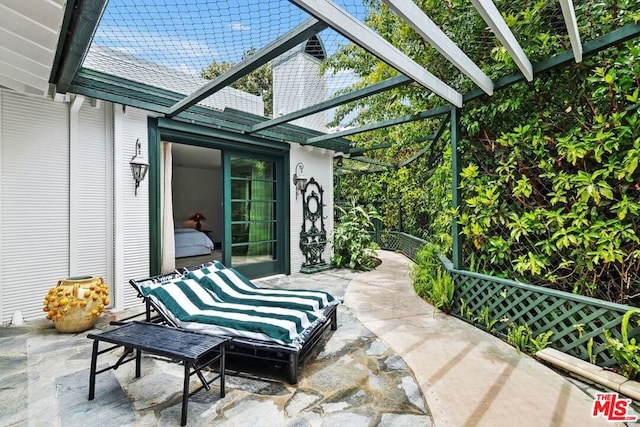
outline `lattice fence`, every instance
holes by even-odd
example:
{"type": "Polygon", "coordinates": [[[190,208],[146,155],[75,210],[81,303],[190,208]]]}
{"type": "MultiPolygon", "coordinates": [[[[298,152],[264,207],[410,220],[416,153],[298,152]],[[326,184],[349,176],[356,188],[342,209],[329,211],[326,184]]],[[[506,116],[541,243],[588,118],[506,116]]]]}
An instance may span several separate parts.
{"type": "MultiPolygon", "coordinates": [[[[452,315],[483,328],[482,324],[474,320],[486,312],[488,318],[497,320],[493,327],[495,335],[505,339],[510,325],[519,326],[528,325],[534,336],[552,330],[550,347],[589,362],[588,342],[593,338],[592,354],[598,366],[611,366],[615,364],[606,351],[604,343],[603,331],[608,330],[620,340],[620,323],[625,312],[631,307],[554,290],[472,272],[454,269],[450,261],[444,259],[443,266],[452,275],[455,285],[454,301],[452,315]]],[[[426,241],[404,233],[387,232],[381,234],[380,244],[382,248],[401,252],[412,259],[426,241]]],[[[640,337],[640,328],[630,326],[629,337],[640,337]]]]}

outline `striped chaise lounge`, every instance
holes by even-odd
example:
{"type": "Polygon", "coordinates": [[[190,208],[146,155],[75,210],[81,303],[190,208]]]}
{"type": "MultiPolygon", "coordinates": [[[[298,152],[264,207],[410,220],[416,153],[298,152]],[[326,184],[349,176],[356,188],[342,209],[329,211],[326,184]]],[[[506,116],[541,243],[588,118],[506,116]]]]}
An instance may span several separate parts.
{"type": "Polygon", "coordinates": [[[323,291],[264,288],[258,287],[234,269],[224,267],[219,261],[195,267],[187,268],[172,273],[129,282],[146,302],[146,321],[160,322],[184,329],[229,337],[231,341],[226,354],[244,356],[286,364],[288,381],[292,384],[297,383],[297,375],[300,361],[314,346],[329,327],[333,330],[337,329],[336,309],[339,302],[331,295],[323,291]],[[158,313],[152,317],[152,311],[158,313]]]}

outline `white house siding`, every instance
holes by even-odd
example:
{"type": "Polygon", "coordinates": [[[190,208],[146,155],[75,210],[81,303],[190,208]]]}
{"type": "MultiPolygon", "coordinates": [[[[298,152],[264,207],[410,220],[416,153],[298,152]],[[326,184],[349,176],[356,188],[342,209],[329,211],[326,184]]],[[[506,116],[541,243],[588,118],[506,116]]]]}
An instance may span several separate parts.
{"type": "Polygon", "coordinates": [[[113,173],[110,166],[111,150],[111,109],[106,107],[104,103],[97,103],[87,100],[82,105],[77,114],[77,125],[73,106],[71,108],[70,167],[70,276],[94,275],[103,277],[111,285],[109,253],[108,225],[112,219],[112,202],[108,192],[113,173]]]}
{"type": "Polygon", "coordinates": [[[141,140],[143,155],[147,154],[147,112],[130,108],[124,113],[122,106],[96,102],[92,100],[60,102],[0,89],[0,213],[0,272],[0,323],[8,323],[14,311],[21,310],[26,320],[42,316],[42,298],[58,280],[77,275],[101,275],[108,281],[117,310],[141,304],[127,281],[131,278],[149,276],[148,178],[141,184],[136,197],[129,162],[134,155],[136,138],[141,140]]]}
{"type": "MultiPolygon", "coordinates": [[[[2,89],[0,95],[0,273],[0,323],[7,323],[15,310],[21,310],[26,320],[43,316],[42,300],[47,291],[59,280],[75,275],[100,275],[105,277],[111,288],[112,309],[119,310],[140,305],[140,301],[128,283],[129,279],[149,276],[149,205],[148,176],[141,184],[136,197],[129,162],[135,153],[135,142],[139,138],[144,156],[148,153],[148,118],[152,113],[141,110],[88,99],[70,97],[71,102],[58,102],[2,89]]],[[[298,162],[303,162],[305,176],[315,178],[324,187],[326,226],[328,231],[333,229],[333,198],[332,151],[293,144],[290,158],[292,172],[298,162]]],[[[291,201],[291,270],[298,271],[304,261],[299,245],[302,215],[302,200],[297,198],[289,176],[287,180],[291,201]]],[[[323,258],[328,262],[332,254],[328,246],[323,258]]]]}
{"type": "Polygon", "coordinates": [[[26,319],[42,316],[42,301],[48,290],[59,279],[69,276],[69,105],[21,95],[10,91],[0,90],[0,134],[1,168],[0,189],[1,193],[0,240],[0,313],[2,322],[8,321],[15,310],[21,310],[26,319]]]}
{"type": "MultiPolygon", "coordinates": [[[[333,228],[333,168],[332,164],[333,152],[329,150],[307,146],[303,147],[297,144],[291,144],[290,160],[291,176],[295,171],[296,165],[301,161],[304,167],[303,174],[307,179],[314,178],[323,189],[325,228],[328,233],[328,239],[331,240],[333,228]]],[[[289,181],[291,214],[290,221],[291,229],[290,234],[291,272],[298,272],[305,260],[299,246],[302,227],[303,209],[301,195],[296,200],[296,190],[291,181],[289,181]]],[[[323,258],[325,262],[329,263],[332,255],[332,248],[329,243],[324,251],[323,258]]]]}
{"type": "Polygon", "coordinates": [[[115,185],[114,192],[116,217],[120,219],[116,221],[115,239],[116,265],[116,309],[127,308],[141,304],[137,294],[128,283],[130,279],[147,277],[150,273],[149,268],[150,263],[149,246],[149,205],[148,176],[142,181],[135,196],[135,187],[129,163],[135,153],[135,142],[139,139],[141,146],[141,152],[146,158],[148,151],[148,117],[153,114],[143,110],[127,107],[125,112],[121,105],[114,105],[114,135],[116,151],[115,160],[118,164],[115,169],[115,185]]]}

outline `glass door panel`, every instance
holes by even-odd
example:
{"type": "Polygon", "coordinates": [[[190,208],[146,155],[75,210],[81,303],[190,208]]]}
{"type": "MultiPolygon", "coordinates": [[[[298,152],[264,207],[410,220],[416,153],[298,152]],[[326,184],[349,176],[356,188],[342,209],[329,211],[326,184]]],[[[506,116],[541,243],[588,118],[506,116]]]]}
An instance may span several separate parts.
{"type": "Polygon", "coordinates": [[[276,163],[272,161],[231,156],[229,161],[230,203],[230,229],[231,265],[237,267],[250,264],[271,263],[278,260],[277,197],[276,163]]]}

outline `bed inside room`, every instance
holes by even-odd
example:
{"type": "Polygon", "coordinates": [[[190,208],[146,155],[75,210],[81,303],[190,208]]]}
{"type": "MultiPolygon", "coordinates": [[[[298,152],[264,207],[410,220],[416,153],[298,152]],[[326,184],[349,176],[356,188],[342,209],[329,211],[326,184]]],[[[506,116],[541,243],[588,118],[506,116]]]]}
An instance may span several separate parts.
{"type": "Polygon", "coordinates": [[[221,155],[220,150],[175,143],[172,146],[172,194],[174,226],[175,256],[175,262],[176,268],[184,267],[222,259],[221,248],[221,240],[223,223],[222,218],[222,188],[221,155]]]}
{"type": "Polygon", "coordinates": [[[215,246],[213,241],[203,232],[190,228],[174,228],[175,250],[175,255],[176,259],[181,258],[205,255],[210,255],[215,246]]]}

